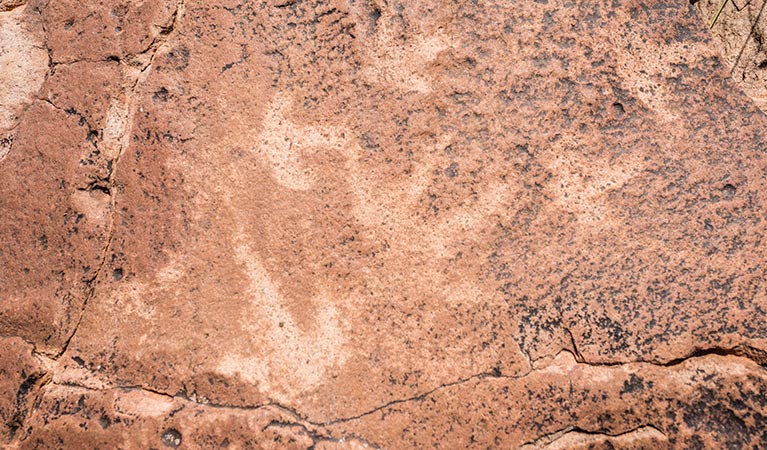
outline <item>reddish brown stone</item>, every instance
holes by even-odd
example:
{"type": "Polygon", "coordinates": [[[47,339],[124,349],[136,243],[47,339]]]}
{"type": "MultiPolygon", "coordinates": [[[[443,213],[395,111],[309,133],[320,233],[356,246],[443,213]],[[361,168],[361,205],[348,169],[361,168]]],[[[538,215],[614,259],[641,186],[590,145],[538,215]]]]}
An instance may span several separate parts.
{"type": "Polygon", "coordinates": [[[48,61],[32,58],[5,78],[24,87],[0,107],[0,131],[13,138],[0,152],[0,236],[0,333],[30,341],[33,351],[51,356],[50,379],[13,443],[23,448],[148,447],[320,448],[346,445],[350,448],[757,448],[766,445],[763,390],[767,343],[764,234],[767,230],[765,117],[730,79],[701,16],[687,1],[565,2],[305,2],[34,2],[0,15],[15,53],[45,47],[48,61]]]}
{"type": "Polygon", "coordinates": [[[0,338],[0,446],[4,446],[17,437],[24,434],[25,421],[39,393],[40,386],[50,380],[48,373],[32,355],[32,346],[25,343],[19,338],[0,338]]]}
{"type": "Polygon", "coordinates": [[[752,362],[734,357],[708,356],[693,358],[677,365],[661,366],[639,363],[614,366],[596,366],[577,363],[569,352],[564,352],[548,365],[517,378],[485,376],[440,389],[421,397],[389,405],[354,419],[333,424],[331,428],[338,433],[358,433],[384,448],[490,448],[553,449],[610,448],[633,449],[690,448],[760,448],[766,441],[764,408],[767,404],[762,394],[767,386],[767,371],[752,362]]]}
{"type": "Polygon", "coordinates": [[[177,7],[176,2],[170,0],[141,3],[117,0],[110,0],[98,2],[33,0],[29,6],[42,16],[47,31],[46,40],[53,63],[68,63],[86,60],[94,61],[132,59],[151,49],[158,37],[167,32],[174,22],[177,7]]]}
{"type": "Polygon", "coordinates": [[[105,142],[109,132],[106,115],[120,74],[115,64],[83,64],[59,68],[43,85],[40,94],[28,107],[13,136],[13,147],[0,166],[5,181],[0,188],[0,207],[4,211],[0,226],[5,240],[0,255],[0,291],[6,300],[0,306],[0,323],[7,334],[17,334],[35,343],[41,351],[54,354],[62,350],[78,322],[86,298],[90,295],[91,285],[101,267],[111,221],[110,212],[111,174],[114,157],[105,142]],[[90,74],[87,83],[80,75],[84,69],[90,74]]]}
{"type": "Polygon", "coordinates": [[[53,385],[45,388],[43,400],[39,406],[40,413],[32,417],[28,424],[28,434],[21,443],[19,449],[102,448],[142,449],[151,448],[218,448],[305,449],[313,448],[356,450],[368,445],[353,437],[336,439],[317,427],[300,423],[289,413],[270,406],[263,406],[243,409],[215,407],[135,389],[112,389],[96,391],[74,387],[53,385]]]}

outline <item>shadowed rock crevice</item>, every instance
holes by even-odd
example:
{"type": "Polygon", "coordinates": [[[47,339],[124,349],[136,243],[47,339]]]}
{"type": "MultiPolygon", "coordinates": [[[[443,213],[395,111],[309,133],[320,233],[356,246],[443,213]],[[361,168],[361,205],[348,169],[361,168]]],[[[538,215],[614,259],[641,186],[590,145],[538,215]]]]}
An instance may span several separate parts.
{"type": "MultiPolygon", "coordinates": [[[[316,426],[328,426],[346,422],[353,421],[399,404],[413,402],[421,402],[436,392],[464,384],[481,380],[504,379],[534,379],[537,373],[548,372],[557,366],[555,362],[544,366],[538,366],[520,375],[503,375],[496,369],[471,376],[467,378],[443,384],[430,390],[412,397],[393,400],[370,410],[350,417],[334,418],[326,420],[312,420],[306,415],[299,411],[274,401],[270,401],[257,405],[236,405],[222,404],[198,400],[181,393],[173,394],[145,386],[132,386],[128,385],[112,386],[108,385],[101,388],[90,387],[71,381],[54,382],[53,384],[69,387],[100,391],[106,390],[143,391],[173,399],[179,399],[197,404],[201,406],[216,408],[228,408],[244,410],[255,410],[266,407],[276,407],[293,415],[306,423],[316,426]]],[[[759,359],[753,359],[739,347],[734,349],[702,349],[687,357],[675,359],[667,363],[656,363],[644,361],[638,361],[615,363],[601,363],[593,364],[579,360],[570,350],[563,350],[555,356],[553,360],[558,360],[564,355],[569,355],[575,364],[586,367],[612,369],[616,368],[648,365],[663,368],[681,365],[701,358],[705,359],[710,356],[733,356],[739,358],[745,363],[751,362],[760,365],[765,364],[759,359]]],[[[720,360],[724,363],[732,360],[720,360]]],[[[751,349],[752,353],[757,350],[751,349]]]]}
{"type": "Polygon", "coordinates": [[[26,3],[26,0],[0,0],[0,12],[6,12],[22,6],[26,3]]]}
{"type": "Polygon", "coordinates": [[[607,442],[610,446],[614,442],[621,444],[643,446],[648,446],[657,445],[657,443],[667,441],[666,435],[656,428],[651,425],[646,425],[617,434],[609,434],[578,429],[577,427],[567,427],[554,433],[545,435],[538,438],[531,442],[526,443],[519,447],[522,450],[549,449],[575,447],[580,445],[597,444],[601,442],[607,442]]]}
{"type": "MultiPolygon", "coordinates": [[[[197,401],[184,396],[168,394],[151,389],[131,386],[112,386],[96,389],[68,384],[51,383],[43,388],[43,396],[35,403],[44,405],[48,396],[58,396],[65,392],[72,392],[66,396],[82,397],[83,392],[92,397],[98,406],[100,396],[148,396],[169,406],[162,408],[172,415],[181,408],[195,408],[201,411],[211,410],[211,414],[276,414],[284,417],[270,419],[260,427],[262,433],[271,428],[278,428],[292,436],[305,436],[315,445],[321,442],[336,443],[355,441],[377,448],[388,448],[399,444],[364,437],[366,427],[356,428],[368,418],[378,420],[386,427],[386,417],[420,409],[417,405],[431,404],[439,397],[458,402],[467,396],[485,396],[484,387],[500,388],[506,383],[519,383],[515,389],[542,389],[540,382],[550,376],[563,377],[560,381],[548,380],[550,387],[576,379],[571,375],[583,369],[592,371],[589,380],[607,380],[617,374],[626,379],[619,396],[653,396],[652,384],[669,383],[668,389],[677,390],[686,377],[709,373],[713,380],[734,370],[738,374],[748,367],[758,369],[751,361],[740,357],[711,355],[694,357],[673,366],[656,366],[644,363],[632,363],[619,367],[591,366],[576,362],[571,355],[566,359],[560,355],[550,366],[539,368],[517,378],[498,375],[480,374],[470,379],[449,384],[414,398],[394,401],[359,416],[320,422],[306,420],[301,413],[273,402],[251,406],[229,406],[197,401]]],[[[524,448],[561,448],[556,446],[593,443],[602,441],[627,444],[633,442],[651,446],[653,442],[666,444],[679,438],[667,433],[675,424],[666,417],[661,425],[638,424],[630,429],[623,427],[604,429],[589,428],[582,424],[569,426],[539,435],[524,442],[516,442],[524,448]]],[[[79,400],[73,414],[96,415],[83,401],[79,400]]],[[[695,393],[690,404],[679,411],[689,415],[695,408],[695,393]]],[[[591,381],[593,388],[600,389],[602,381],[591,381]]],[[[506,408],[502,401],[494,405],[498,408],[506,408]]],[[[33,425],[32,434],[26,439],[34,439],[35,433],[33,425]]],[[[587,388],[576,386],[576,395],[579,390],[587,388]]],[[[659,391],[658,396],[666,395],[659,391]]],[[[136,413],[143,414],[139,408],[136,413]]]]}

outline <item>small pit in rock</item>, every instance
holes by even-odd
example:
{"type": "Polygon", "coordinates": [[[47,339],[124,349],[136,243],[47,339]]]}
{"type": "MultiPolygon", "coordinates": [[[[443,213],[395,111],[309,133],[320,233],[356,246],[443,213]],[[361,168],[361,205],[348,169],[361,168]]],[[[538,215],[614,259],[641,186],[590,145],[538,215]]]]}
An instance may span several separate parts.
{"type": "Polygon", "coordinates": [[[165,446],[173,448],[179,447],[182,441],[182,437],[181,433],[177,430],[173,428],[169,428],[163,432],[161,436],[161,440],[165,446]]]}
{"type": "Polygon", "coordinates": [[[725,184],[721,189],[722,194],[724,198],[728,200],[733,198],[736,193],[737,190],[735,186],[731,184],[725,184]]]}

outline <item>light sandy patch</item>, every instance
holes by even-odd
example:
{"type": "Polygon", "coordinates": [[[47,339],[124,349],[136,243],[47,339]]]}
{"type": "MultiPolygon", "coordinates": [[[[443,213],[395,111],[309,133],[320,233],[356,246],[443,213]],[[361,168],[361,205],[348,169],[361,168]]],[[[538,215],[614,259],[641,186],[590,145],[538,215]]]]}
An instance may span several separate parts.
{"type": "Polygon", "coordinates": [[[155,314],[155,308],[145,301],[145,293],[147,290],[147,285],[136,281],[132,281],[115,290],[113,294],[115,308],[121,312],[121,316],[129,320],[148,320],[153,318],[155,314]]]}
{"type": "Polygon", "coordinates": [[[103,143],[102,148],[108,156],[113,159],[119,155],[122,148],[127,147],[128,134],[127,131],[130,106],[130,102],[126,99],[113,99],[110,104],[103,130],[103,143]]]}
{"type": "Polygon", "coordinates": [[[73,205],[76,205],[78,211],[82,212],[87,220],[95,224],[106,225],[108,217],[108,212],[111,203],[111,199],[109,195],[97,190],[88,191],[82,190],[76,190],[71,196],[73,205]]]}
{"type": "Polygon", "coordinates": [[[273,281],[246,239],[245,234],[241,233],[234,237],[237,259],[245,269],[250,282],[248,294],[251,300],[250,314],[246,314],[242,320],[243,328],[249,331],[254,344],[251,353],[236,352],[223,357],[218,366],[218,372],[228,376],[237,376],[251,383],[257,384],[263,393],[278,401],[290,401],[321,384],[331,369],[343,365],[347,358],[345,350],[346,339],[340,325],[341,320],[334,306],[323,295],[312,300],[319,306],[314,328],[307,330],[300,327],[285,306],[285,300],[279,291],[279,286],[273,281]]]}
{"type": "Polygon", "coordinates": [[[315,177],[311,169],[306,167],[300,160],[301,155],[312,149],[343,146],[345,142],[340,132],[334,127],[304,126],[297,125],[287,117],[291,102],[290,96],[278,93],[272,100],[263,120],[261,133],[259,139],[258,151],[265,156],[271,167],[275,180],[283,186],[290,189],[302,191],[308,190],[315,184],[315,177]]]}
{"type": "Polygon", "coordinates": [[[172,398],[142,390],[140,391],[127,391],[116,397],[115,402],[115,410],[123,414],[131,416],[154,417],[160,417],[166,415],[176,406],[172,398]]]}
{"type": "MultiPolygon", "coordinates": [[[[11,140],[11,130],[17,125],[20,113],[24,106],[40,88],[43,82],[47,69],[48,55],[41,43],[36,40],[31,32],[27,29],[23,19],[24,8],[18,8],[8,12],[0,13],[0,140],[11,140]]],[[[0,145],[0,160],[4,159],[10,149],[10,145],[0,145]]]]}

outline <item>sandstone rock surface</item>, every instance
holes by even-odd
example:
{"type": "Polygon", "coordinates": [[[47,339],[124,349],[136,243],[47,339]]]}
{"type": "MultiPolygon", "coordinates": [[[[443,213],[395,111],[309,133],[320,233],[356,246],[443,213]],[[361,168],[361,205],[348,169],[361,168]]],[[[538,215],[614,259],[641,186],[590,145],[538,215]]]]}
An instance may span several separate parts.
{"type": "Polygon", "coordinates": [[[730,70],[730,78],[763,110],[767,109],[767,49],[764,38],[767,37],[767,19],[764,2],[740,2],[728,1],[723,4],[721,0],[702,0],[696,4],[707,21],[714,37],[714,42],[720,52],[723,61],[730,70]],[[721,7],[721,12],[717,15],[721,7]]]}
{"type": "Polygon", "coordinates": [[[705,23],[715,2],[676,0],[480,2],[348,0],[80,1],[0,0],[0,391],[0,445],[12,448],[272,448],[313,449],[496,448],[550,449],[759,448],[767,447],[767,269],[764,237],[767,230],[767,117],[759,110],[758,79],[745,86],[730,78],[731,57],[722,31],[711,36],[705,23]]]}

